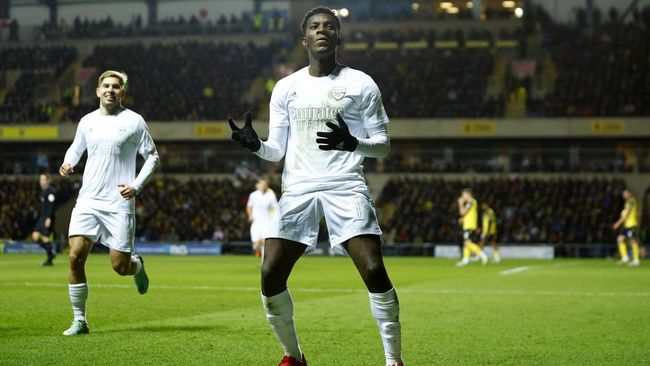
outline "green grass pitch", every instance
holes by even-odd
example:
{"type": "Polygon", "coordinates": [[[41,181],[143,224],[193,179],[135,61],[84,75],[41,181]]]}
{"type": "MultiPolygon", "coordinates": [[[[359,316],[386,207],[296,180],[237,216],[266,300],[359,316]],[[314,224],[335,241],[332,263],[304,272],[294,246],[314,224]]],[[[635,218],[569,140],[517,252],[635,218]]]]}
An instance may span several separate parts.
{"type": "MultiPolygon", "coordinates": [[[[235,256],[207,257],[146,256],[146,267],[151,280],[149,294],[138,295],[131,277],[120,277],[113,272],[107,255],[91,254],[87,266],[90,289],[88,316],[91,334],[66,338],[60,333],[68,327],[72,317],[67,290],[67,260],[60,254],[52,268],[39,266],[44,256],[26,255],[0,255],[0,365],[278,365],[281,349],[265,319],[259,295],[259,261],[252,257],[235,256]]],[[[505,261],[499,265],[455,267],[454,261],[428,258],[386,258],[387,266],[400,296],[404,354],[406,365],[650,365],[650,267],[644,263],[638,268],[619,267],[612,261],[599,260],[505,261]]],[[[295,318],[299,336],[310,365],[383,365],[383,352],[375,323],[370,314],[367,294],[350,260],[342,257],[304,257],[298,263],[289,282],[295,302],[295,318]]]]}

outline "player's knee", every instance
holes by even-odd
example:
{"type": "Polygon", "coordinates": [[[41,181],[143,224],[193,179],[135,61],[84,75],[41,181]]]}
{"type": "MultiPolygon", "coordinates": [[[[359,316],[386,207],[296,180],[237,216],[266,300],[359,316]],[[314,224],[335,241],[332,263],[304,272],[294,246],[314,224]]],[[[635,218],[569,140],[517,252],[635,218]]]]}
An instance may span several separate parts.
{"type": "Polygon", "coordinates": [[[369,262],[365,264],[364,269],[362,274],[364,281],[369,282],[377,282],[383,280],[386,276],[386,271],[384,266],[379,262],[372,261],[374,262],[369,262]]]}
{"type": "Polygon", "coordinates": [[[128,262],[125,263],[120,261],[121,262],[116,262],[112,263],[112,266],[115,272],[121,276],[125,276],[129,274],[129,271],[130,263],[128,262]]]}
{"type": "Polygon", "coordinates": [[[262,282],[265,287],[269,286],[273,286],[278,284],[282,284],[282,282],[286,282],[286,278],[288,277],[288,272],[278,263],[269,260],[265,260],[261,268],[261,278],[262,282]]]}
{"type": "Polygon", "coordinates": [[[270,262],[265,260],[262,266],[261,267],[261,275],[262,281],[266,281],[274,277],[275,272],[275,266],[271,263],[270,262]]]}
{"type": "Polygon", "coordinates": [[[84,257],[74,252],[70,252],[69,256],[69,260],[70,266],[73,269],[82,269],[85,263],[85,261],[84,257]]]}

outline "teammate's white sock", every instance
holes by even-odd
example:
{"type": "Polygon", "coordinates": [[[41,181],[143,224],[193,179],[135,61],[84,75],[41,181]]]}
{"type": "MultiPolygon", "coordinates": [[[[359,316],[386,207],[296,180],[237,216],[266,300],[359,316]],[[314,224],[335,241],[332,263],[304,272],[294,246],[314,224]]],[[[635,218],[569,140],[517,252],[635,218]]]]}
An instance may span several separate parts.
{"type": "Polygon", "coordinates": [[[86,322],[86,302],[88,295],[88,287],[87,283],[82,283],[78,284],[69,284],[69,295],[72,306],[74,316],[74,320],[80,320],[86,322]]]}
{"type": "Polygon", "coordinates": [[[132,263],[135,263],[136,267],[136,274],[140,272],[141,271],[143,267],[142,263],[137,257],[133,256],[131,256],[131,259],[130,259],[132,263]]]}
{"type": "Polygon", "coordinates": [[[399,320],[399,303],[394,287],[385,293],[369,293],[371,311],[378,325],[384,348],[387,365],[393,365],[402,362],[401,357],[401,326],[399,320]]]}
{"type": "Polygon", "coordinates": [[[277,338],[283,346],[285,355],[292,356],[298,360],[302,359],[301,352],[293,320],[293,301],[288,289],[276,295],[268,297],[262,295],[262,300],[266,313],[267,318],[277,338]]]}

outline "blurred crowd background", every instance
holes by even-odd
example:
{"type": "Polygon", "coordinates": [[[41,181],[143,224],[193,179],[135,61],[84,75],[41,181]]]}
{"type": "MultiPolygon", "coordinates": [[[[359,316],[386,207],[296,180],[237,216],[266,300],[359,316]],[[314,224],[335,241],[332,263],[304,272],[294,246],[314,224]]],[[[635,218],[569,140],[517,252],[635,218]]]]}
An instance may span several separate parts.
{"type": "MultiPolygon", "coordinates": [[[[297,25],[302,17],[284,7],[254,0],[249,10],[217,13],[201,8],[191,13],[153,17],[138,13],[125,20],[104,12],[52,18],[30,25],[11,17],[12,1],[0,1],[0,126],[72,128],[84,114],[98,108],[94,91],[97,75],[106,68],[118,68],[130,76],[125,103],[168,137],[156,141],[162,162],[161,172],[138,198],[138,241],[248,241],[248,227],[243,206],[257,176],[271,176],[277,193],[282,165],[263,162],[227,140],[176,139],[163,125],[222,122],[250,110],[258,121],[268,120],[268,99],[276,81],[307,64],[297,25]]],[[[523,131],[528,120],[561,121],[606,119],[610,121],[645,120],[650,114],[650,6],[642,1],[612,2],[578,1],[560,17],[546,1],[344,1],[334,0],[328,3],[337,9],[343,22],[343,41],[338,53],[341,62],[370,74],[380,87],[388,116],[403,123],[455,120],[484,121],[521,121],[523,131]]],[[[646,136],[619,137],[617,129],[596,138],[478,138],[469,140],[458,137],[432,139],[412,137],[392,139],[392,153],[384,159],[369,159],[363,164],[378,204],[387,243],[449,243],[458,240],[455,199],[463,185],[474,187],[479,200],[491,203],[499,218],[499,241],[510,243],[613,243],[615,233],[609,228],[622,208],[621,190],[635,180],[639,202],[647,202],[650,186],[642,181],[650,172],[650,142],[646,136]]],[[[36,213],[38,188],[35,173],[56,173],[70,141],[56,139],[49,141],[0,142],[0,238],[23,239],[30,233],[36,213]]],[[[69,180],[55,180],[61,207],[71,203],[80,184],[79,177],[69,180]]],[[[83,172],[83,160],[76,172],[83,172]]],[[[88,0],[85,5],[102,3],[88,0]]]]}

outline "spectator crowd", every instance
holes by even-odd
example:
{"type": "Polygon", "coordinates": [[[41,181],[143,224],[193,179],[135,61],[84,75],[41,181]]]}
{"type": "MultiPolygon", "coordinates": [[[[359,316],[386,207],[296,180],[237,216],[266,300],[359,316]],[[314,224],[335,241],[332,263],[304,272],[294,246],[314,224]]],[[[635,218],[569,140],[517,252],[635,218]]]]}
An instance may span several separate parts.
{"type": "Polygon", "coordinates": [[[462,230],[458,224],[458,209],[456,200],[463,188],[471,187],[479,203],[486,202],[498,215],[498,241],[508,243],[614,243],[617,233],[610,227],[618,218],[623,205],[621,194],[624,182],[620,180],[563,178],[556,179],[526,178],[498,178],[472,181],[450,180],[430,178],[395,178],[388,181],[383,190],[378,204],[383,229],[389,242],[414,242],[455,243],[462,230]]]}
{"type": "MultiPolygon", "coordinates": [[[[432,178],[392,178],[385,185],[378,201],[379,218],[387,242],[431,243],[455,243],[460,233],[456,200],[461,189],[467,186],[472,187],[479,203],[487,202],[498,215],[498,241],[509,243],[615,243],[616,234],[611,228],[622,208],[621,192],[625,182],[616,179],[540,178],[495,178],[471,181],[451,180],[432,178]]],[[[137,198],[136,212],[137,220],[136,237],[138,241],[221,241],[249,241],[249,226],[245,209],[248,194],[254,190],[254,181],[217,178],[180,179],[169,177],[156,177],[137,198]]],[[[39,188],[35,179],[21,178],[2,178],[0,182],[0,238],[26,239],[31,231],[37,214],[39,188]]],[[[79,187],[79,179],[55,180],[59,205],[74,197],[79,187]]]]}
{"type": "MultiPolygon", "coordinates": [[[[253,43],[243,44],[221,42],[216,44],[209,42],[182,42],[169,44],[155,43],[147,47],[139,43],[96,47],[92,55],[84,61],[84,66],[91,67],[101,70],[113,68],[117,65],[130,77],[125,104],[132,107],[149,121],[200,120],[222,120],[231,115],[238,115],[248,110],[256,112],[260,102],[247,96],[250,85],[258,74],[269,70],[271,60],[278,60],[273,56],[283,45],[279,42],[272,42],[265,46],[258,46],[253,43]]],[[[64,121],[78,121],[84,114],[96,109],[96,100],[76,107],[71,106],[68,113],[63,117],[64,121]]]]}
{"type": "MultiPolygon", "coordinates": [[[[507,115],[509,101],[524,100],[526,116],[539,117],[646,116],[650,114],[650,75],[648,71],[647,52],[650,47],[650,6],[633,12],[631,18],[621,21],[621,15],[612,9],[606,18],[598,12],[587,18],[580,9],[574,21],[563,23],[552,20],[543,10],[529,11],[520,29],[495,31],[466,27],[436,33],[433,29],[402,27],[373,31],[354,28],[353,24],[346,28],[343,42],[367,42],[371,48],[362,51],[342,48],[341,62],[369,73],[380,86],[388,114],[394,118],[501,118],[507,115]],[[500,54],[493,46],[499,38],[517,42],[518,46],[513,52],[500,54]],[[386,49],[374,47],[377,42],[397,42],[397,48],[386,49]],[[496,66],[505,59],[512,64],[503,76],[496,66]],[[470,41],[488,42],[489,47],[468,47],[470,41]],[[455,46],[437,48],[436,41],[451,41],[455,46]],[[406,42],[424,42],[425,47],[405,47],[406,42]]],[[[155,26],[144,26],[140,18],[136,16],[128,26],[117,25],[108,17],[99,21],[77,19],[64,31],[56,27],[51,38],[57,38],[63,31],[68,38],[128,37],[112,46],[99,46],[82,62],[83,66],[99,70],[118,67],[134,78],[126,102],[151,121],[222,119],[229,114],[238,114],[248,109],[256,112],[269,96],[250,92],[253,79],[271,75],[273,68],[286,63],[294,45],[289,42],[271,41],[267,46],[257,46],[252,43],[215,42],[195,39],[145,43],[139,40],[129,40],[128,36],[189,35],[211,32],[222,33],[235,32],[253,35],[261,30],[259,24],[277,23],[284,15],[271,13],[259,18],[249,15],[221,17],[212,23],[194,16],[190,18],[163,19],[155,26]]],[[[53,90],[63,71],[78,57],[75,46],[40,46],[3,48],[0,63],[0,89],[8,89],[0,108],[0,123],[19,122],[77,121],[82,115],[95,107],[95,101],[81,95],[81,106],[68,92],[53,101],[42,96],[56,95],[53,90]],[[21,70],[20,78],[9,85],[8,70],[21,70]],[[62,119],[52,112],[55,106],[67,107],[62,119]]],[[[391,15],[406,20],[398,12],[391,15]]]]}

